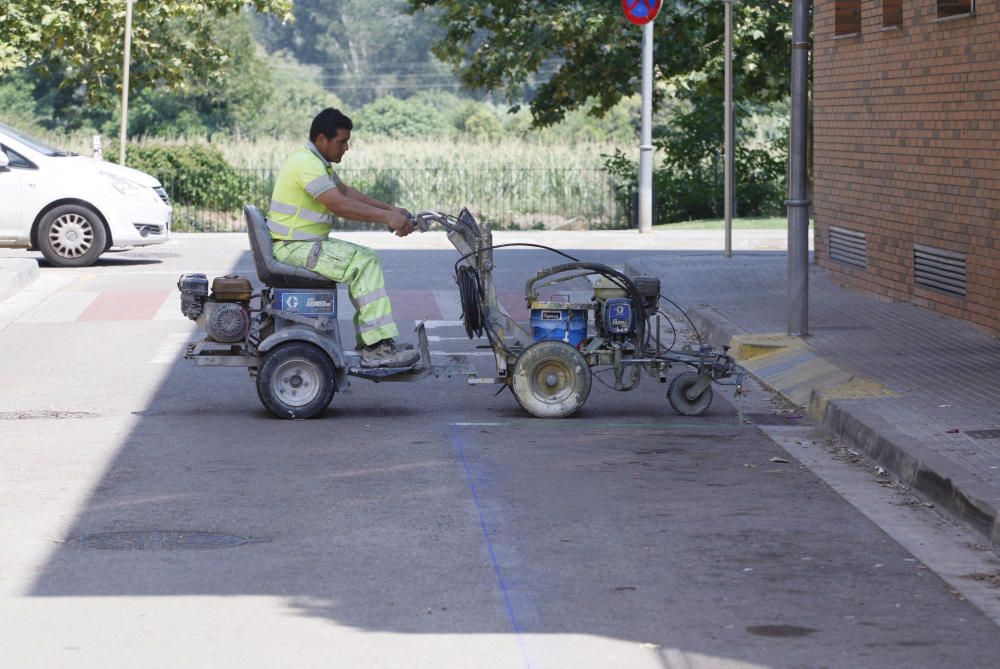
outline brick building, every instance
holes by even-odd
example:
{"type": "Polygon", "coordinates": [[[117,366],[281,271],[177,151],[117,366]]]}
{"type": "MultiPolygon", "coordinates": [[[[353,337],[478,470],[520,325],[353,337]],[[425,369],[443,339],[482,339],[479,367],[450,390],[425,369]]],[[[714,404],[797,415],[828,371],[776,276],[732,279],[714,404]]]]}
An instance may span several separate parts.
{"type": "Polygon", "coordinates": [[[1000,331],[1000,0],[815,0],[813,18],[813,175],[816,261],[844,284],[899,300],[908,301],[1000,331]]]}

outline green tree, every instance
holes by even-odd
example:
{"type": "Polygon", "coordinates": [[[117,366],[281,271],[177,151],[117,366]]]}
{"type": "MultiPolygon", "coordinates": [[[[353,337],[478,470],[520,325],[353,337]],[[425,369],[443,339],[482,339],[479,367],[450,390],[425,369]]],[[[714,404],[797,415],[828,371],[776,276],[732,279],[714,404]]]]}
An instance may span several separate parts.
{"type": "MultiPolygon", "coordinates": [[[[544,79],[529,99],[533,125],[550,128],[582,111],[602,118],[640,88],[641,30],[627,21],[618,2],[603,0],[535,0],[529,3],[498,0],[408,0],[413,10],[433,10],[446,33],[433,47],[438,57],[451,65],[466,86],[502,94],[515,108],[530,92],[534,77],[544,79]]],[[[654,178],[655,189],[666,218],[673,220],[722,210],[721,160],[723,121],[724,3],[719,0],[677,0],[664,4],[654,23],[654,101],[660,122],[654,130],[654,142],[661,150],[663,165],[654,178]]],[[[750,113],[786,99],[789,86],[789,39],[791,6],[786,0],[762,0],[755,2],[734,5],[734,71],[737,127],[750,131],[750,113]]],[[[780,195],[784,146],[780,138],[751,138],[752,132],[738,135],[736,153],[741,212],[766,211],[780,195]]],[[[612,174],[625,178],[629,162],[620,154],[607,162],[612,174]]],[[[631,178],[622,180],[624,188],[634,188],[631,178]]]]}
{"type": "MultiPolygon", "coordinates": [[[[64,91],[70,91],[87,103],[108,107],[121,88],[121,70],[126,4],[123,0],[18,0],[4,3],[0,13],[0,75],[22,68],[30,68],[35,75],[55,79],[64,91]]],[[[134,4],[131,85],[140,86],[155,84],[182,88],[190,71],[202,73],[207,78],[223,76],[231,57],[215,38],[213,18],[236,14],[245,6],[251,6],[258,11],[276,14],[284,19],[290,18],[291,0],[139,0],[134,4]]]]}
{"type": "Polygon", "coordinates": [[[228,54],[228,67],[218,75],[206,78],[197,72],[186,72],[182,86],[172,87],[161,84],[139,88],[134,102],[130,105],[129,126],[130,135],[208,135],[218,132],[235,132],[245,135],[255,135],[266,117],[274,113],[270,101],[275,90],[271,67],[253,38],[250,17],[244,14],[211,19],[214,43],[228,54]]]}
{"type": "MultiPolygon", "coordinates": [[[[593,113],[599,116],[611,109],[619,100],[636,92],[640,82],[641,30],[627,21],[618,2],[603,0],[535,0],[531,3],[502,0],[407,0],[414,11],[429,10],[445,33],[435,44],[433,53],[453,67],[466,87],[500,93],[515,105],[519,104],[532,81],[542,73],[544,81],[536,90],[530,103],[535,126],[548,126],[562,119],[568,111],[593,102],[593,113]]],[[[713,85],[720,88],[724,33],[724,4],[718,0],[679,0],[664,4],[654,23],[656,96],[696,97],[713,85]]],[[[735,5],[734,47],[738,98],[764,102],[783,98],[788,90],[788,39],[791,5],[785,0],[765,0],[735,5]]]]}
{"type": "Polygon", "coordinates": [[[361,106],[384,94],[404,98],[423,90],[453,87],[456,81],[447,66],[436,60],[431,52],[431,45],[441,34],[434,24],[430,15],[413,16],[406,12],[406,0],[387,0],[379,2],[368,0],[296,0],[294,6],[295,22],[281,23],[273,17],[262,17],[260,32],[262,43],[271,50],[287,49],[301,62],[323,67],[323,84],[351,105],[361,106]]]}

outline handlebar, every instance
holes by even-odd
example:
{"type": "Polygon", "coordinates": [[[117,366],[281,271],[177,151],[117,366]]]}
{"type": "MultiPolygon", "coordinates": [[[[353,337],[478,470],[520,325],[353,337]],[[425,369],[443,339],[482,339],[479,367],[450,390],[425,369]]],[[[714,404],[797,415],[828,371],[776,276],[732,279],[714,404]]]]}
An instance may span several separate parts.
{"type": "Polygon", "coordinates": [[[416,214],[411,214],[408,219],[414,229],[423,232],[427,232],[432,223],[436,223],[444,227],[450,231],[455,231],[459,229],[459,222],[457,218],[451,215],[440,212],[430,211],[424,211],[416,214]]]}

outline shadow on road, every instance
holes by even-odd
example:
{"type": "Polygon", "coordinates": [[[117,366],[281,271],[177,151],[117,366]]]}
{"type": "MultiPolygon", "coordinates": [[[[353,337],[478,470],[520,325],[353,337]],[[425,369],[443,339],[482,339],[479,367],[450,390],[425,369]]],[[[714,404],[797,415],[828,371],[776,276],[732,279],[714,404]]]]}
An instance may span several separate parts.
{"type": "MultiPolygon", "coordinates": [[[[802,467],[769,462],[779,451],[720,398],[705,417],[694,419],[675,415],[665,406],[665,387],[647,381],[631,394],[595,388],[587,405],[572,420],[529,420],[508,393],[433,378],[415,385],[356,382],[350,394],[338,395],[322,420],[279,421],[259,407],[253,384],[243,369],[206,369],[178,359],[75,519],[66,537],[41,570],[29,594],[36,597],[264,595],[282,598],[290,614],[321,618],[355,628],[416,634],[584,634],[785,666],[846,657],[857,666],[921,666],[927,650],[904,644],[918,640],[912,629],[935,629],[922,639],[957,658],[982,651],[983,621],[958,622],[957,603],[935,578],[917,570],[902,550],[802,467]],[[84,548],[74,539],[111,532],[205,533],[253,540],[211,550],[181,549],[151,540],[138,550],[84,548]]],[[[434,267],[442,288],[453,285],[439,253],[407,252],[414,267],[434,267]]],[[[520,291],[523,277],[508,286],[520,291]]]]}

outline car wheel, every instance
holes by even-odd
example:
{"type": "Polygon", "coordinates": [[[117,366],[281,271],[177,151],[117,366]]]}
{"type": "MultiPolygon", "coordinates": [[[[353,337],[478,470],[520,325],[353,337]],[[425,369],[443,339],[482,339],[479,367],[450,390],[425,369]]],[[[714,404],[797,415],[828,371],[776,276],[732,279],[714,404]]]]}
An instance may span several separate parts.
{"type": "Polygon", "coordinates": [[[39,249],[47,260],[55,266],[70,267],[84,267],[93,264],[105,249],[107,241],[107,236],[103,223],[93,211],[78,205],[63,205],[50,210],[42,219],[39,227],[37,241],[39,249]]]}

